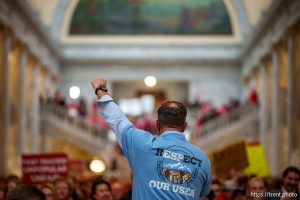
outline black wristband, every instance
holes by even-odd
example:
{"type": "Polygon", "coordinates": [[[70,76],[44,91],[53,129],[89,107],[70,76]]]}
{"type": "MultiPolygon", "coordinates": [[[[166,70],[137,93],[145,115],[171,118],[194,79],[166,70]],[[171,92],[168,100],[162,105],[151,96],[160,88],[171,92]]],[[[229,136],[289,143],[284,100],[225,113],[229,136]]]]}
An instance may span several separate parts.
{"type": "Polygon", "coordinates": [[[96,96],[99,90],[106,92],[108,91],[107,87],[104,85],[99,85],[95,90],[95,92],[96,96]]]}

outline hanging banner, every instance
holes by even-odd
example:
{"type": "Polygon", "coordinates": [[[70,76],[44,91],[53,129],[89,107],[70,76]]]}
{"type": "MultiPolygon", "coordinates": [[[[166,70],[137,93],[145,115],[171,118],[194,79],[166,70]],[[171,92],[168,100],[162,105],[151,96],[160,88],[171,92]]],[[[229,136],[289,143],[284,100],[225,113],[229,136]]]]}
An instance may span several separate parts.
{"type": "Polygon", "coordinates": [[[66,178],[68,175],[68,158],[66,154],[58,153],[56,154],[38,154],[22,155],[22,167],[23,179],[23,183],[34,184],[41,184],[54,181],[56,178],[61,177],[66,178]]]}

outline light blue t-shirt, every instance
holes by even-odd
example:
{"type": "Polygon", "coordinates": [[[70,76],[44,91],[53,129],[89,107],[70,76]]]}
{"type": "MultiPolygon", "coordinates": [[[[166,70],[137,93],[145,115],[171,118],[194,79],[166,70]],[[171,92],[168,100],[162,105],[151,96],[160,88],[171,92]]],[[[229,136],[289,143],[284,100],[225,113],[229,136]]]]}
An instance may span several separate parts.
{"type": "Polygon", "coordinates": [[[100,107],[102,115],[106,119],[113,129],[125,155],[129,162],[133,175],[133,200],[144,200],[167,199],[173,200],[182,199],[193,199],[197,200],[201,197],[205,196],[210,192],[211,178],[211,165],[207,156],[203,151],[189,143],[181,132],[173,131],[168,131],[157,137],[145,131],[135,128],[129,121],[125,115],[113,100],[109,96],[105,96],[96,102],[100,107]]]}

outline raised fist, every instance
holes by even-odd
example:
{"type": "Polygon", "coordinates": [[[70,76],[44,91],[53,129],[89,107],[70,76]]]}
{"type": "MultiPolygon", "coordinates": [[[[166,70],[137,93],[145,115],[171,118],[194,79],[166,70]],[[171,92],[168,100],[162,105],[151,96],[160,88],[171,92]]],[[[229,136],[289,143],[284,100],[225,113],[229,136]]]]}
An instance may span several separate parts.
{"type": "Polygon", "coordinates": [[[94,89],[94,90],[100,85],[106,86],[107,82],[105,79],[98,77],[93,79],[92,79],[91,83],[94,89]]]}

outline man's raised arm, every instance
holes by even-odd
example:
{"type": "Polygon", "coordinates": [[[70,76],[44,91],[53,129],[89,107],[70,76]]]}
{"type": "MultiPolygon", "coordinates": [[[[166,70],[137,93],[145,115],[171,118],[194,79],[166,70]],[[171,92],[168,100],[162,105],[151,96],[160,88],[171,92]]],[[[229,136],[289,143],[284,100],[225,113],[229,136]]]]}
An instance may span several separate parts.
{"type": "Polygon", "coordinates": [[[133,126],[126,116],[120,108],[109,95],[107,87],[107,82],[105,79],[101,78],[94,78],[91,82],[92,85],[98,98],[97,103],[97,104],[100,108],[100,110],[101,114],[110,125],[114,132],[121,147],[122,147],[121,140],[121,135],[126,126],[133,126]]]}

